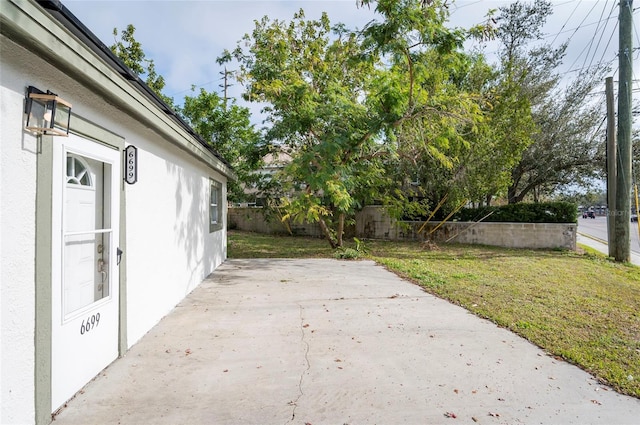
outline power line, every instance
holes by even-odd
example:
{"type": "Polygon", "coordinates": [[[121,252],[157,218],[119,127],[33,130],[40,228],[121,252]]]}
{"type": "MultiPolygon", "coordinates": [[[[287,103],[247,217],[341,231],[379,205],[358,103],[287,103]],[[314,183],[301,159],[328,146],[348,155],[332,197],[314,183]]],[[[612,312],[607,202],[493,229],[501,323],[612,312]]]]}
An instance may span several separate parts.
{"type": "MultiPolygon", "coordinates": [[[[603,29],[600,33],[600,37],[597,44],[595,49],[594,50],[593,55],[589,64],[589,68],[592,64],[601,41],[604,34],[604,27],[603,29]]],[[[586,64],[586,60],[589,54],[589,52],[588,51],[586,57],[585,55],[585,60],[583,63],[583,68],[584,68],[586,64]]],[[[603,17],[605,9],[603,6],[602,11],[600,16],[600,20],[602,20],[602,15],[603,17]]],[[[615,3],[611,10],[609,14],[609,18],[611,17],[615,3]]],[[[590,44],[589,51],[591,50],[591,46],[593,45],[593,39],[594,41],[593,37],[590,44]]],[[[597,29],[596,27],[596,33],[599,27],[599,24],[597,29]]],[[[606,29],[606,24],[605,27],[606,29]]]]}
{"type": "Polygon", "coordinates": [[[553,45],[568,23],[571,18],[582,2],[582,0],[580,0],[565,22],[561,27],[559,31],[556,35],[551,43],[553,45]]]}

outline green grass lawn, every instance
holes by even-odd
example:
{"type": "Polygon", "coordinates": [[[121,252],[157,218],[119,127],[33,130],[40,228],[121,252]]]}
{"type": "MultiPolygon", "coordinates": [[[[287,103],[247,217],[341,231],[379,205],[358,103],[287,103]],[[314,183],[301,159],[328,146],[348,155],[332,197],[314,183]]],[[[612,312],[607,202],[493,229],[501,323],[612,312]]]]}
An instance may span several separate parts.
{"type": "MultiPolygon", "coordinates": [[[[446,244],[430,250],[415,242],[366,241],[367,256],[395,273],[424,287],[426,291],[459,305],[520,335],[549,352],[583,368],[622,393],[640,397],[640,267],[612,262],[591,251],[581,253],[561,251],[519,250],[480,246],[446,244]]],[[[336,254],[323,239],[263,235],[241,232],[229,232],[229,258],[333,258],[336,254]]]]}

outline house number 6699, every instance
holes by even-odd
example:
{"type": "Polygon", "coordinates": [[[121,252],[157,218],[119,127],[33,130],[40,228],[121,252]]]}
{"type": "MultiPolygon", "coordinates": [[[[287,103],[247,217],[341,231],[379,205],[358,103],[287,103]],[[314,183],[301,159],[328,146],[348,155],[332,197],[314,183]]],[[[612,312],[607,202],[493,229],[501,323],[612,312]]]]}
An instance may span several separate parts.
{"type": "Polygon", "coordinates": [[[93,328],[98,326],[100,319],[100,313],[96,313],[96,314],[90,316],[85,320],[83,320],[81,325],[80,332],[81,335],[92,330],[93,328]]]}

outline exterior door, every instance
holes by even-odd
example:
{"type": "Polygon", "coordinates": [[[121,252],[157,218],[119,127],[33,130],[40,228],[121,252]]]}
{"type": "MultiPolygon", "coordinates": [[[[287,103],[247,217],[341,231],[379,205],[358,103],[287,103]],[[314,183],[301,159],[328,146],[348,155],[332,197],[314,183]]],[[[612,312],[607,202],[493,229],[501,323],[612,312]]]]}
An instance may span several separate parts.
{"type": "Polygon", "coordinates": [[[71,134],[68,139],[60,143],[57,137],[54,148],[53,187],[52,289],[52,411],[56,410],[118,356],[119,297],[119,283],[117,265],[117,254],[119,229],[120,151],[71,134]]]}

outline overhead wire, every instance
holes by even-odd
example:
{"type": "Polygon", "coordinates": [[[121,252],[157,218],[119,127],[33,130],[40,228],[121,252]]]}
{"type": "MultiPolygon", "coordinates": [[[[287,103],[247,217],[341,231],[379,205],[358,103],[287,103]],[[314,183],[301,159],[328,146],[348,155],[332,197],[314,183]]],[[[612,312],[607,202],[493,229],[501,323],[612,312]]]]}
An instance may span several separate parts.
{"type": "MultiPolygon", "coordinates": [[[[569,38],[566,43],[570,43],[572,39],[580,28],[581,28],[584,22],[594,9],[598,2],[594,2],[594,4],[585,17],[578,26],[574,32],[569,38]]],[[[582,55],[587,47],[586,45],[585,47],[576,58],[573,63],[569,66],[569,69],[573,68],[577,62],[578,60],[582,55]]],[[[589,46],[593,43],[594,38],[591,38],[591,42],[589,46]]],[[[600,21],[598,21],[598,26],[599,28],[600,21]]],[[[588,57],[588,52],[587,55],[588,57]]]]}
{"type": "MultiPolygon", "coordinates": [[[[588,67],[586,68],[590,68],[592,64],[601,41],[604,34],[604,30],[606,27],[606,23],[602,31],[600,31],[600,36],[596,45],[595,49],[594,49],[592,57],[588,67]]],[[[583,68],[585,68],[587,58],[591,49],[592,44],[593,46],[593,41],[594,39],[592,38],[589,49],[586,56],[585,55],[585,60],[583,63],[583,68]]],[[[604,6],[601,12],[600,19],[601,21],[604,14],[605,10],[604,6]]],[[[615,7],[615,2],[609,14],[610,18],[613,11],[613,7],[615,7]]],[[[596,27],[596,33],[598,30],[599,26],[599,24],[597,29],[596,27]]]]}
{"type": "Polygon", "coordinates": [[[569,16],[565,22],[561,27],[559,31],[556,35],[551,43],[551,45],[553,45],[568,23],[575,12],[578,8],[582,2],[582,0],[580,0],[569,16]]]}
{"type": "MultiPolygon", "coordinates": [[[[618,24],[617,21],[616,16],[612,16],[616,5],[614,1],[607,18],[597,20],[593,22],[585,23],[584,22],[596,6],[597,2],[594,2],[594,4],[587,15],[578,26],[564,30],[569,21],[568,19],[562,27],[557,33],[544,36],[541,39],[548,39],[553,37],[551,45],[556,41],[558,37],[562,34],[571,32],[572,33],[566,43],[570,42],[571,40],[579,30],[596,25],[596,31],[600,32],[600,38],[596,47],[594,50],[592,59],[588,68],[593,67],[593,61],[606,31],[609,21],[616,19],[616,23],[599,62],[594,66],[600,66],[603,62],[616,30],[618,24]],[[604,24],[601,31],[598,30],[603,22],[604,24]]],[[[576,57],[576,59],[569,68],[571,70],[561,73],[561,75],[582,70],[586,68],[583,64],[583,68],[571,69],[576,65],[577,61],[581,58],[586,48],[576,57]]],[[[556,5],[557,6],[571,3],[577,0],[572,0],[556,5]]],[[[495,51],[487,52],[489,55],[499,53],[496,49],[495,51]]],[[[615,58],[605,64],[608,66],[615,58]]]]}

